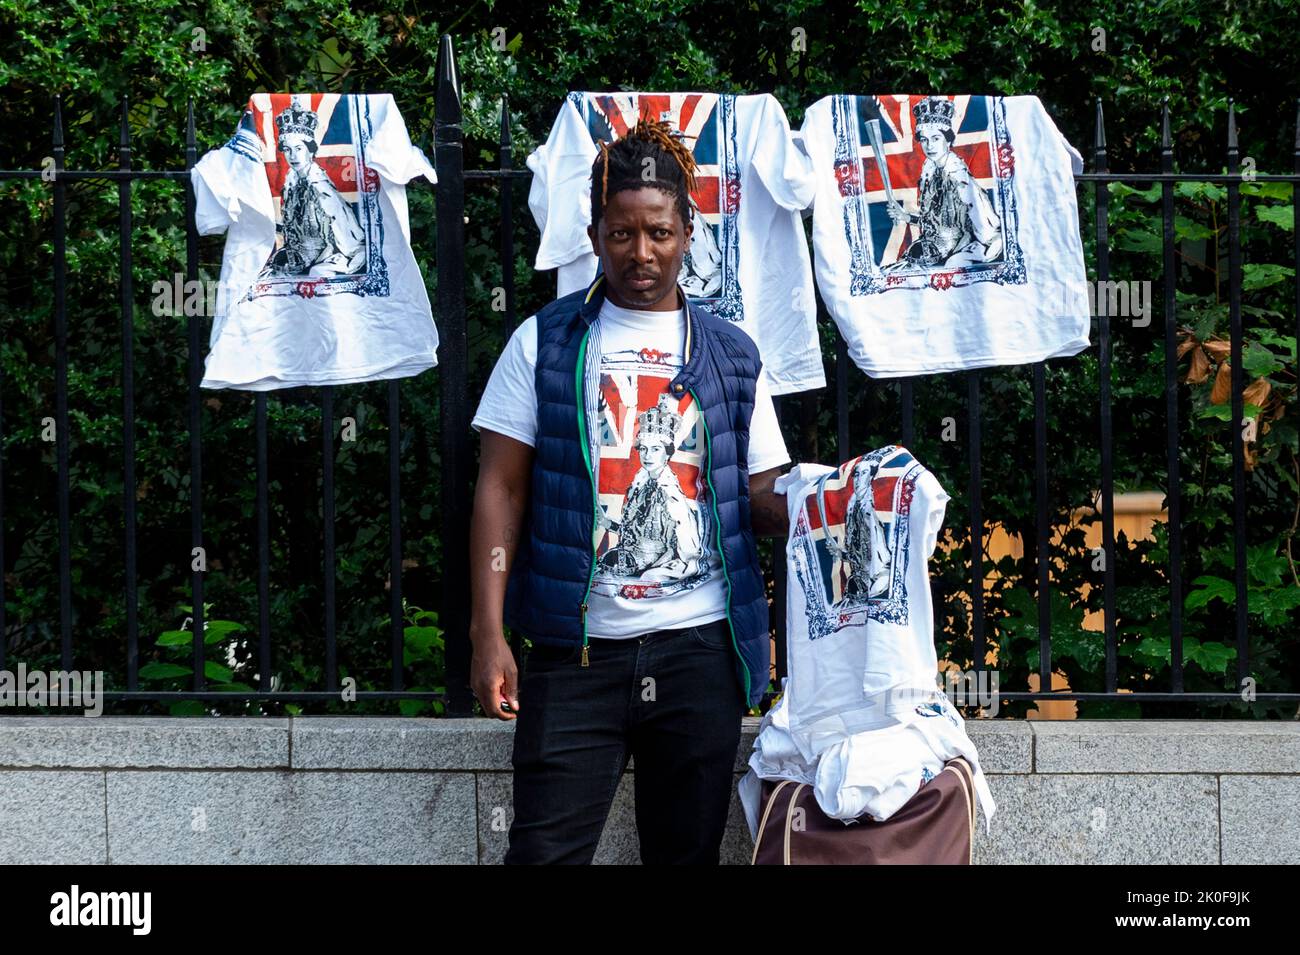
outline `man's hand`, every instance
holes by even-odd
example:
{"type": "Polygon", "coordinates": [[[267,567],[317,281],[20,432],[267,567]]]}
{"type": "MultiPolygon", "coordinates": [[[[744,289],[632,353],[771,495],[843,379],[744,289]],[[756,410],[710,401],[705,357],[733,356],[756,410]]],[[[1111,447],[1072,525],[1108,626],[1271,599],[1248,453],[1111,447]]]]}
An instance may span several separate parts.
{"type": "Polygon", "coordinates": [[[789,518],[786,497],[773,491],[774,483],[781,473],[780,468],[773,468],[755,475],[751,475],[749,480],[751,527],[754,537],[786,537],[789,531],[789,518]]]}
{"type": "Polygon", "coordinates": [[[507,721],[514,720],[519,710],[517,691],[518,681],[517,667],[511,649],[498,628],[494,634],[481,629],[476,633],[475,626],[471,624],[472,659],[470,679],[471,688],[487,716],[507,721]],[[503,711],[500,705],[503,700],[510,704],[510,712],[503,711]]]}

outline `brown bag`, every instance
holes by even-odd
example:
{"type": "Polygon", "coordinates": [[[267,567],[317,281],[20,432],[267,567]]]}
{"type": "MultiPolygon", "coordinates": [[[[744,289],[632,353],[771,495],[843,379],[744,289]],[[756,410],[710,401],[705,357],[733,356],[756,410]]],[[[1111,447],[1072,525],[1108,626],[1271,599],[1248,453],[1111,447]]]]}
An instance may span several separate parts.
{"type": "Polygon", "coordinates": [[[850,824],[827,816],[818,805],[811,785],[790,780],[761,780],[760,820],[752,860],[754,865],[837,864],[971,864],[975,821],[975,804],[972,768],[966,760],[958,756],[948,762],[937,776],[923,784],[915,795],[883,823],[864,815],[850,824]]]}

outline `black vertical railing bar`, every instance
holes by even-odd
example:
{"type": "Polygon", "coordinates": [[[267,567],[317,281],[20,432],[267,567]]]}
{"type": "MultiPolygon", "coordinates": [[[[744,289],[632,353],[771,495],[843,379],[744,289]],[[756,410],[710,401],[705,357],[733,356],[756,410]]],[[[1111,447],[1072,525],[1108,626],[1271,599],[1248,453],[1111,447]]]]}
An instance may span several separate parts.
{"type": "Polygon", "coordinates": [[[508,94],[503,93],[501,99],[501,114],[499,152],[499,162],[501,174],[499,185],[501,262],[501,276],[504,311],[501,332],[503,349],[516,327],[515,279],[513,271],[514,260],[513,189],[514,181],[510,174],[513,169],[509,103],[508,94]]]}
{"type": "MultiPolygon", "coordinates": [[[[1167,438],[1167,527],[1169,535],[1171,692],[1183,692],[1183,601],[1181,567],[1182,543],[1178,423],[1177,336],[1174,183],[1162,182],[1162,241],[1164,278],[1166,430],[1167,438]]],[[[1161,126],[1161,170],[1165,173],[1173,173],[1173,151],[1167,95],[1163,104],[1161,126]]]]}
{"type": "Polygon", "coordinates": [[[267,430],[267,396],[265,392],[257,392],[255,399],[256,483],[257,513],[258,581],[258,659],[259,689],[264,692],[271,692],[271,664],[269,573],[269,508],[267,430]]]}
{"type": "MultiPolygon", "coordinates": [[[[132,259],[132,213],[131,204],[132,180],[125,175],[118,183],[119,205],[119,248],[122,342],[123,460],[123,498],[125,603],[127,636],[127,689],[138,690],[138,621],[136,513],[134,355],[134,317],[132,259]]],[[[119,170],[129,174],[131,167],[131,156],[128,97],[122,99],[119,150],[119,170]]]]}
{"type": "MultiPolygon", "coordinates": [[[[1227,434],[1232,444],[1235,608],[1235,632],[1237,648],[1237,686],[1241,686],[1249,674],[1249,654],[1247,626],[1246,547],[1246,495],[1243,434],[1244,418],[1243,326],[1241,308],[1242,267],[1240,241],[1240,187],[1238,181],[1230,181],[1227,186],[1229,265],[1229,306],[1231,349],[1230,365],[1232,414],[1227,434]]],[[[1239,171],[1239,155],[1233,98],[1228,99],[1227,173],[1235,176],[1239,171]]]]}
{"type": "Polygon", "coordinates": [[[321,386],[322,479],[323,571],[324,623],[326,686],[327,690],[338,690],[337,663],[336,622],[335,496],[334,475],[335,440],[334,391],[333,386],[321,386]]]}
{"type": "Polygon", "coordinates": [[[469,688],[470,646],[468,637],[469,551],[469,422],[467,398],[468,349],[466,336],[463,141],[461,126],[461,96],[452,38],[444,33],[440,42],[435,113],[435,148],[438,173],[437,198],[437,298],[440,327],[440,427],[441,449],[442,585],[439,624],[444,632],[448,713],[469,716],[474,700],[469,688]]]}
{"type": "Polygon", "coordinates": [[[54,296],[56,351],[56,409],[55,413],[59,550],[58,561],[59,583],[61,663],[65,670],[72,669],[70,539],[69,472],[69,447],[67,395],[68,363],[66,301],[66,185],[61,174],[65,156],[61,96],[56,96],[52,147],[54,174],[54,296]]]}
{"type": "MultiPolygon", "coordinates": [[[[838,460],[842,462],[850,458],[850,426],[848,381],[850,361],[846,342],[836,326],[835,344],[836,449],[838,460]]],[[[829,316],[824,304],[818,294],[818,322],[830,321],[829,316]]]]}
{"type": "MultiPolygon", "coordinates": [[[[1296,131],[1293,149],[1293,172],[1297,178],[1293,183],[1293,263],[1295,279],[1295,332],[1297,352],[1297,358],[1300,359],[1300,99],[1298,97],[1295,124],[1296,131]]],[[[1295,366],[1300,370],[1300,360],[1295,366]]]]}
{"type": "Polygon", "coordinates": [[[388,423],[389,508],[390,530],[389,614],[390,648],[390,686],[395,692],[404,688],[404,625],[402,609],[401,507],[400,498],[400,398],[399,379],[391,379],[387,388],[388,423]]]}
{"type": "Polygon", "coordinates": [[[1033,364],[1035,472],[1036,529],[1037,545],[1037,603],[1040,645],[1040,692],[1051,691],[1051,628],[1050,547],[1047,466],[1047,432],[1045,382],[1045,363],[1041,361],[1033,364]]]}
{"type": "MultiPolygon", "coordinates": [[[[189,426],[191,473],[190,493],[191,513],[191,598],[194,633],[192,644],[193,689],[198,692],[205,689],[204,659],[205,655],[204,570],[207,566],[205,550],[200,561],[194,551],[204,548],[202,513],[202,461],[200,385],[202,373],[201,334],[201,314],[188,315],[189,426]]],[[[198,281],[198,235],[195,216],[196,200],[192,179],[185,180],[186,256],[186,282],[198,281]]],[[[185,169],[190,172],[197,162],[197,151],[193,102],[192,96],[187,103],[185,143],[185,169]]]]}
{"type": "Polygon", "coordinates": [[[910,450],[913,444],[914,428],[914,377],[907,377],[900,380],[899,391],[900,398],[901,436],[901,443],[910,450]]]}
{"type": "MultiPolygon", "coordinates": [[[[1098,318],[1099,378],[1099,439],[1101,483],[1097,504],[1102,514],[1103,603],[1105,658],[1105,686],[1107,692],[1116,692],[1117,682],[1116,639],[1115,635],[1113,447],[1111,388],[1111,371],[1112,355],[1109,304],[1105,297],[1099,293],[1094,296],[1098,318]]],[[[1109,280],[1108,183],[1095,183],[1097,281],[1093,288],[1102,289],[1109,280]]],[[[1096,172],[1105,173],[1108,166],[1102,104],[1099,97],[1096,102],[1096,172]]]]}
{"type": "Polygon", "coordinates": [[[984,578],[981,453],[982,435],[980,412],[980,370],[973,370],[967,373],[968,395],[968,422],[969,474],[968,497],[970,512],[971,556],[971,629],[974,667],[977,673],[983,670],[985,661],[984,578]]]}

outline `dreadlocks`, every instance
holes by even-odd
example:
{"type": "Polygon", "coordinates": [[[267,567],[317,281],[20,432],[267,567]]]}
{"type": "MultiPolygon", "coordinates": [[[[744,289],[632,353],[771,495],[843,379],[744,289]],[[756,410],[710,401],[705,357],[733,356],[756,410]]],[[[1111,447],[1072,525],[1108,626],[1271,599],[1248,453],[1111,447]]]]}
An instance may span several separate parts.
{"type": "Polygon", "coordinates": [[[627,135],[613,143],[600,141],[601,152],[592,166],[592,224],[598,225],[610,195],[626,189],[652,186],[674,196],[676,209],[686,226],[690,224],[690,195],[695,189],[695,162],[691,152],[665,121],[654,121],[643,115],[627,135]],[[598,204],[595,185],[598,175],[601,183],[598,204]],[[651,175],[648,179],[644,171],[648,165],[651,175]]]}

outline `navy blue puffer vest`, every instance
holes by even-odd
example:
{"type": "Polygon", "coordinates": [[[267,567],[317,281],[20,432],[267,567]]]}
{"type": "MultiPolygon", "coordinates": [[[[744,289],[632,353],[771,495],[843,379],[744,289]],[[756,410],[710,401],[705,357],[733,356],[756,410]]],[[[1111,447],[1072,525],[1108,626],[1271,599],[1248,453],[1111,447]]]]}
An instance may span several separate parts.
{"type": "MultiPolygon", "coordinates": [[[[604,298],[605,280],[601,273],[589,287],[553,301],[537,313],[538,336],[536,370],[538,425],[526,526],[510,572],[504,610],[505,622],[537,643],[564,646],[587,645],[585,609],[594,569],[593,533],[596,502],[584,419],[579,412],[587,338],[604,298]]],[[[728,589],[728,610],[737,674],[751,707],[757,706],[769,684],[769,611],[751,527],[748,466],[749,429],[761,359],[753,340],[744,332],[687,299],[688,320],[686,359],[669,386],[674,395],[693,394],[706,428],[710,495],[728,589]]]]}

